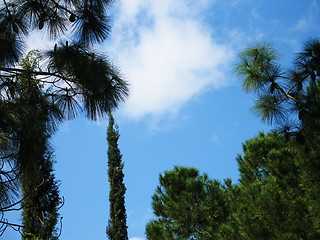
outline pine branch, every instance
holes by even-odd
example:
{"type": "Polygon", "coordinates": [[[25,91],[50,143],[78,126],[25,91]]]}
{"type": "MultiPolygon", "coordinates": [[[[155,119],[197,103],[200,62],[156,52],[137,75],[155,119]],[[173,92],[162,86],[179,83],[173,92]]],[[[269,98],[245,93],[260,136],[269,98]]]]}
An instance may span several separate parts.
{"type": "Polygon", "coordinates": [[[291,95],[290,96],[289,92],[286,91],[277,84],[276,87],[276,88],[282,92],[286,97],[296,102],[297,104],[298,102],[298,100],[291,95]]]}
{"type": "Polygon", "coordinates": [[[60,74],[57,73],[59,72],[50,73],[52,72],[40,71],[36,71],[28,70],[17,68],[12,68],[0,67],[0,71],[3,71],[13,73],[18,73],[16,72],[23,73],[28,73],[41,76],[45,76],[56,77],[62,79],[66,81],[72,81],[74,80],[70,78],[60,74]]]}
{"type": "Polygon", "coordinates": [[[11,16],[11,13],[8,7],[8,5],[6,1],[7,0],[3,0],[5,7],[9,16],[11,16]]]}
{"type": "Polygon", "coordinates": [[[17,224],[11,223],[4,221],[0,220],[0,223],[11,226],[16,227],[24,228],[28,228],[28,227],[17,224]]]}
{"type": "Polygon", "coordinates": [[[74,13],[68,9],[61,5],[57,2],[55,0],[51,0],[56,6],[56,7],[61,9],[69,13],[70,14],[74,15],[75,17],[79,18],[79,16],[78,16],[74,13]]]}

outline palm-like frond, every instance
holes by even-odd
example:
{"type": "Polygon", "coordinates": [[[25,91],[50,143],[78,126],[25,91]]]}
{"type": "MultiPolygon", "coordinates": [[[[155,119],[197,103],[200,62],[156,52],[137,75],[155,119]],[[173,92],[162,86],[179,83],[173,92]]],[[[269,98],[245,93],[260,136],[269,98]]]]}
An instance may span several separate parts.
{"type": "Polygon", "coordinates": [[[298,54],[297,53],[296,63],[296,67],[301,71],[307,73],[310,77],[312,81],[316,81],[316,77],[320,77],[320,41],[315,39],[311,39],[305,43],[303,51],[298,54]]]}
{"type": "Polygon", "coordinates": [[[9,32],[18,36],[26,35],[28,33],[28,29],[26,21],[26,19],[22,17],[14,11],[14,7],[12,11],[11,8],[11,6],[9,4],[7,11],[4,11],[0,13],[0,26],[1,32],[5,32],[7,33],[9,32]]]}
{"type": "Polygon", "coordinates": [[[62,35],[67,29],[67,24],[66,13],[63,11],[58,11],[58,12],[54,9],[48,9],[50,10],[48,20],[44,22],[47,24],[48,32],[48,34],[50,39],[54,39],[58,36],[62,35]]]}
{"type": "Polygon", "coordinates": [[[93,52],[89,52],[83,45],[80,44],[70,45],[71,46],[64,45],[58,48],[54,51],[47,52],[50,68],[63,73],[69,77],[70,81],[75,87],[68,89],[75,94],[80,94],[87,116],[92,119],[95,119],[100,116],[103,116],[111,110],[117,107],[119,103],[125,100],[128,94],[128,84],[119,76],[119,72],[106,58],[106,57],[93,52]]]}
{"type": "Polygon", "coordinates": [[[19,60],[23,53],[24,47],[24,42],[17,38],[16,34],[12,34],[11,32],[3,31],[4,29],[0,28],[0,66],[10,66],[16,64],[19,60]]]}
{"type": "Polygon", "coordinates": [[[310,61],[311,60],[316,59],[314,58],[319,59],[320,55],[320,41],[317,39],[310,39],[310,40],[305,42],[304,46],[303,51],[298,54],[298,58],[302,58],[310,61]]]}
{"type": "Polygon", "coordinates": [[[78,112],[82,110],[81,106],[76,99],[76,97],[70,94],[68,90],[69,89],[61,89],[54,93],[54,101],[55,105],[59,108],[62,114],[65,118],[70,119],[75,118],[78,112]]]}
{"type": "Polygon", "coordinates": [[[236,66],[235,71],[239,76],[244,77],[244,80],[242,85],[244,89],[248,92],[257,92],[265,90],[265,84],[275,81],[279,74],[279,66],[273,62],[278,58],[278,54],[268,45],[264,45],[260,44],[254,47],[249,48],[244,51],[239,55],[240,61],[236,66]]]}
{"type": "Polygon", "coordinates": [[[298,71],[294,69],[288,71],[288,79],[291,86],[291,92],[299,92],[303,90],[303,85],[304,85],[307,78],[308,78],[308,74],[306,72],[302,71],[298,71]]]}
{"type": "Polygon", "coordinates": [[[95,4],[97,4],[97,5],[102,7],[103,8],[108,9],[113,2],[115,2],[115,0],[95,0],[95,4]]]}
{"type": "Polygon", "coordinates": [[[110,31],[109,19],[106,15],[103,7],[99,4],[93,4],[89,5],[85,5],[78,7],[76,13],[75,13],[78,17],[74,23],[74,27],[73,32],[77,39],[82,43],[86,44],[86,45],[98,42],[99,44],[106,39],[110,31]]]}
{"type": "Polygon", "coordinates": [[[67,29],[66,26],[67,19],[66,18],[66,11],[64,11],[60,8],[52,1],[42,1],[36,0],[32,1],[26,0],[19,0],[18,15],[24,18],[29,20],[31,29],[36,28],[41,29],[45,27],[48,31],[48,36],[53,39],[63,33],[67,29]]]}
{"type": "Polygon", "coordinates": [[[33,1],[25,0],[19,0],[16,2],[18,7],[17,10],[17,15],[21,18],[23,18],[28,19],[29,25],[29,27],[33,28],[39,25],[39,21],[41,17],[42,18],[44,19],[46,14],[43,4],[39,1],[37,0],[33,1]]]}
{"type": "Polygon", "coordinates": [[[280,123],[284,120],[286,115],[285,112],[285,108],[283,108],[282,104],[279,104],[279,100],[274,96],[270,95],[266,95],[264,96],[260,96],[255,105],[253,109],[254,113],[260,117],[264,121],[271,124],[276,123],[280,123]]]}

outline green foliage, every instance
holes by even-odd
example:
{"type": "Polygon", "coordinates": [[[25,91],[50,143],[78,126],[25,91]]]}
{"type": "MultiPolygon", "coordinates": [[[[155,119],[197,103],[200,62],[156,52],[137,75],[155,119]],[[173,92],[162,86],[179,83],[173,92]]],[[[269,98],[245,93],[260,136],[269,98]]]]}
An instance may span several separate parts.
{"type": "Polygon", "coordinates": [[[57,183],[54,179],[51,156],[53,152],[49,143],[50,136],[57,130],[57,126],[62,120],[74,118],[81,112],[85,112],[88,118],[94,120],[100,117],[104,117],[128,96],[128,84],[121,77],[118,69],[114,67],[104,54],[93,51],[92,46],[105,40],[110,30],[109,21],[107,14],[108,7],[112,1],[106,0],[86,0],[82,1],[72,0],[7,0],[0,3],[0,148],[0,206],[1,220],[5,210],[20,203],[16,199],[18,192],[18,184],[20,182],[24,199],[23,209],[24,237],[38,239],[49,239],[54,239],[55,225],[57,220],[58,190],[57,183]],[[33,51],[29,54],[25,54],[25,40],[28,34],[37,29],[44,31],[49,38],[58,42],[49,51],[33,51]],[[72,35],[64,44],[59,38],[65,39],[65,30],[71,31],[72,35]]]}
{"type": "MultiPolygon", "coordinates": [[[[45,30],[48,35],[52,40],[64,34],[67,29],[73,33],[72,39],[87,44],[99,43],[106,39],[110,30],[109,19],[106,12],[107,8],[112,1],[106,0],[102,1],[100,0],[90,1],[86,0],[82,1],[77,1],[73,0],[69,1],[60,0],[54,1],[47,0],[47,1],[14,0],[10,1],[5,1],[1,3],[0,25],[0,41],[8,47],[2,48],[1,56],[7,56],[7,60],[10,54],[18,52],[13,50],[21,39],[35,29],[45,30]]],[[[16,60],[14,56],[11,60],[16,60]]]]}
{"type": "Polygon", "coordinates": [[[34,239],[49,240],[58,239],[58,230],[56,227],[59,215],[57,211],[61,203],[61,200],[59,196],[58,183],[55,179],[52,167],[52,161],[49,155],[45,157],[48,159],[43,159],[33,172],[37,174],[32,176],[24,174],[22,184],[23,196],[24,198],[22,203],[23,207],[22,217],[23,233],[23,239],[34,239]]]}
{"type": "Polygon", "coordinates": [[[241,177],[238,185],[234,186],[229,193],[231,210],[227,220],[222,226],[219,234],[221,239],[278,239],[283,240],[320,239],[319,216],[320,183],[319,130],[319,112],[320,42],[316,40],[309,40],[305,45],[303,51],[297,54],[293,68],[285,71],[276,63],[277,57],[274,49],[267,45],[260,45],[247,49],[240,54],[240,62],[236,68],[237,73],[244,78],[243,83],[244,90],[256,94],[257,100],[254,111],[264,121],[278,125],[277,132],[272,132],[268,134],[261,133],[256,137],[246,142],[243,146],[244,154],[237,157],[241,177]]]}
{"type": "Polygon", "coordinates": [[[312,223],[316,220],[310,210],[311,205],[306,194],[307,189],[305,179],[301,176],[305,175],[304,162],[306,156],[300,146],[292,142],[287,142],[284,137],[276,133],[271,133],[267,135],[260,133],[260,135],[246,142],[243,147],[244,151],[244,156],[238,156],[239,169],[241,176],[239,185],[237,185],[233,192],[232,213],[223,228],[232,230],[226,230],[223,232],[225,239],[230,239],[234,238],[241,239],[316,239],[319,237],[318,229],[314,228],[312,223]]]}
{"type": "Polygon", "coordinates": [[[107,135],[108,145],[108,180],[110,184],[109,203],[110,201],[110,213],[109,220],[106,232],[109,239],[112,240],[127,240],[128,238],[126,218],[125,199],[125,193],[126,189],[123,181],[124,177],[123,170],[124,165],[122,162],[122,156],[118,147],[119,133],[118,127],[115,126],[114,119],[111,113],[109,115],[109,123],[107,135]]]}
{"type": "Polygon", "coordinates": [[[146,228],[147,239],[213,239],[220,225],[226,218],[228,210],[226,200],[224,196],[225,190],[218,181],[211,181],[206,174],[200,176],[198,170],[194,168],[180,167],[176,167],[171,171],[166,171],[164,175],[160,175],[160,186],[157,187],[156,192],[152,198],[152,204],[154,212],[158,219],[150,221],[146,228]]]}
{"type": "Polygon", "coordinates": [[[276,62],[279,56],[273,48],[267,45],[258,45],[243,51],[240,55],[240,62],[236,68],[237,73],[244,77],[243,88],[248,92],[253,92],[257,97],[257,101],[253,111],[264,121],[277,125],[277,130],[267,134],[261,133],[254,138],[247,141],[243,146],[243,154],[237,157],[240,174],[239,184],[233,185],[229,179],[223,187],[216,181],[209,180],[207,175],[199,176],[198,170],[192,168],[176,167],[171,171],[166,171],[164,175],[160,175],[160,184],[152,198],[153,213],[159,218],[150,221],[146,227],[147,238],[152,240],[163,239],[174,239],[269,240],[287,240],[320,239],[320,174],[319,133],[320,126],[319,103],[320,83],[320,42],[316,40],[311,40],[305,44],[303,51],[297,54],[293,68],[285,71],[276,62]]]}
{"type": "Polygon", "coordinates": [[[99,117],[104,116],[111,110],[117,107],[118,103],[124,101],[128,93],[127,83],[121,78],[119,72],[107,59],[104,55],[93,52],[89,52],[87,47],[82,44],[71,44],[69,45],[63,44],[54,50],[46,52],[46,61],[50,70],[61,74],[56,76],[56,82],[60,79],[66,80],[71,87],[68,87],[59,89],[53,88],[51,94],[53,94],[57,103],[67,117],[72,118],[81,110],[82,105],[88,117],[93,120],[99,117]]]}
{"type": "Polygon", "coordinates": [[[0,19],[0,42],[2,47],[0,51],[0,100],[11,100],[15,97],[7,91],[14,87],[19,75],[30,74],[36,78],[40,85],[47,86],[43,90],[60,108],[64,118],[74,118],[80,111],[85,111],[88,117],[94,120],[99,117],[105,116],[128,96],[128,85],[121,77],[118,69],[113,66],[104,54],[93,51],[91,45],[105,40],[110,29],[109,20],[106,12],[112,1],[106,0],[96,0],[72,1],[60,0],[55,1],[49,0],[44,1],[34,0],[11,0],[0,3],[1,10],[0,19]],[[17,68],[17,64],[24,55],[24,41],[29,32],[37,28],[45,29],[48,36],[55,40],[59,40],[67,29],[74,33],[70,40],[53,46],[51,50],[38,53],[37,64],[31,68],[22,64],[22,68],[17,68]]]}
{"type": "MultiPolygon", "coordinates": [[[[57,222],[59,214],[57,212],[60,201],[58,185],[53,173],[52,163],[52,151],[50,147],[49,140],[54,130],[55,120],[60,120],[60,114],[56,107],[49,101],[47,96],[42,93],[42,86],[29,74],[24,74],[18,79],[19,89],[18,97],[15,98],[15,104],[28,110],[28,114],[24,115],[22,120],[15,129],[18,149],[17,154],[14,160],[18,170],[18,174],[22,189],[22,195],[23,199],[22,203],[23,209],[22,213],[23,235],[23,239],[34,239],[34,237],[45,240],[54,238],[56,231],[55,226],[57,222]]],[[[25,69],[32,71],[37,66],[37,62],[39,58],[38,52],[32,52],[23,60],[22,65],[25,69]]]]}
{"type": "Polygon", "coordinates": [[[200,176],[196,168],[176,167],[171,171],[166,171],[164,175],[160,175],[160,184],[152,198],[152,204],[154,213],[158,218],[151,220],[146,227],[147,239],[153,240],[162,239],[212,239],[231,240],[235,239],[244,240],[271,240],[275,239],[284,240],[320,239],[319,210],[320,187],[319,174],[319,153],[293,140],[289,140],[275,131],[267,134],[261,133],[254,138],[247,141],[243,146],[243,154],[238,156],[237,160],[239,165],[240,177],[238,184],[234,185],[228,179],[223,186],[217,181],[210,180],[207,175],[200,176]]]}
{"type": "Polygon", "coordinates": [[[279,68],[275,61],[279,58],[279,54],[270,46],[266,44],[258,44],[258,45],[248,49],[239,54],[240,62],[236,68],[236,72],[241,76],[246,76],[242,84],[242,85],[245,90],[249,92],[258,92],[267,88],[270,83],[274,81],[277,77],[279,72],[279,68]]]}
{"type": "Polygon", "coordinates": [[[298,54],[291,69],[284,69],[277,63],[278,57],[275,50],[269,45],[258,45],[243,51],[239,56],[240,61],[236,68],[238,75],[244,78],[242,85],[245,91],[252,92],[257,95],[257,102],[254,107],[254,111],[262,120],[272,124],[276,124],[281,132],[285,131],[289,136],[296,138],[298,142],[305,143],[305,140],[312,142],[314,138],[318,138],[320,133],[317,129],[319,129],[319,105],[320,84],[319,86],[320,68],[320,41],[313,39],[305,43],[304,49],[298,54]]]}

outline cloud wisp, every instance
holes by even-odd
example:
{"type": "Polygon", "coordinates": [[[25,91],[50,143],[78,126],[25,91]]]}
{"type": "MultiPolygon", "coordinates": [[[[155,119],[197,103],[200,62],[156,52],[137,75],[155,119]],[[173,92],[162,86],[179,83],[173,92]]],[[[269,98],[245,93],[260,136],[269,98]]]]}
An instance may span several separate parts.
{"type": "Polygon", "coordinates": [[[202,0],[196,2],[188,0],[175,1],[171,0],[127,0],[120,3],[118,7],[119,11],[114,23],[111,39],[108,45],[108,51],[115,59],[117,65],[119,65],[124,76],[129,81],[131,93],[129,99],[122,109],[126,116],[137,119],[150,115],[155,116],[161,116],[165,114],[173,114],[179,112],[180,108],[194,97],[208,90],[225,86],[229,83],[224,76],[224,70],[229,64],[234,52],[226,45],[218,43],[215,39],[213,29],[205,23],[206,17],[202,14],[213,1],[202,0]]]}

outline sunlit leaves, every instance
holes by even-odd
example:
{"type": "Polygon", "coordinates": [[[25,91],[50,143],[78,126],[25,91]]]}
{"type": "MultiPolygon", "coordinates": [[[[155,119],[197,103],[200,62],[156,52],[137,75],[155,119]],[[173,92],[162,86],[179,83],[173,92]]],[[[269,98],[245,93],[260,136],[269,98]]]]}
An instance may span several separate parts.
{"type": "Polygon", "coordinates": [[[276,62],[278,56],[273,48],[267,45],[258,45],[243,51],[239,56],[239,63],[236,68],[237,74],[243,78],[242,85],[245,91],[254,93],[257,97],[256,105],[253,107],[254,111],[262,120],[267,122],[272,125],[275,124],[281,128],[290,124],[290,129],[296,129],[294,135],[304,135],[308,132],[309,137],[314,137],[317,131],[311,129],[318,129],[319,119],[318,112],[319,87],[318,83],[320,71],[320,41],[314,39],[306,42],[303,50],[297,54],[297,58],[295,59],[293,69],[285,70],[276,62]],[[297,133],[302,130],[306,133],[297,133]]]}
{"type": "Polygon", "coordinates": [[[284,107],[280,104],[279,105],[278,100],[275,96],[269,95],[264,95],[266,96],[261,96],[257,101],[254,107],[254,113],[261,117],[262,120],[267,122],[271,124],[278,123],[276,124],[282,123],[285,119],[285,111],[284,107]]]}
{"type": "Polygon", "coordinates": [[[176,167],[171,171],[166,171],[164,175],[160,175],[160,184],[157,188],[155,193],[152,198],[152,204],[154,213],[158,218],[149,222],[147,226],[147,233],[148,239],[160,239],[160,235],[166,239],[187,239],[191,238],[202,239],[213,239],[221,223],[225,220],[228,211],[226,199],[224,195],[225,191],[219,181],[211,181],[206,174],[200,175],[198,170],[194,168],[180,167],[176,167]],[[152,237],[158,235],[158,237],[152,237]]]}
{"type": "Polygon", "coordinates": [[[240,61],[235,70],[236,70],[237,74],[241,76],[245,76],[243,83],[243,87],[246,91],[250,92],[254,92],[259,91],[264,88],[267,83],[276,79],[279,75],[279,68],[274,61],[278,59],[278,54],[270,46],[266,45],[258,45],[248,49],[242,52],[239,56],[240,61]]]}

